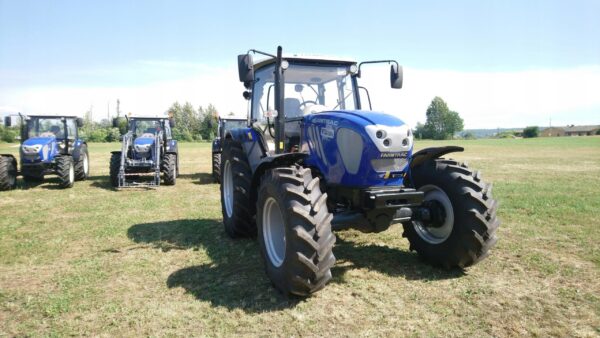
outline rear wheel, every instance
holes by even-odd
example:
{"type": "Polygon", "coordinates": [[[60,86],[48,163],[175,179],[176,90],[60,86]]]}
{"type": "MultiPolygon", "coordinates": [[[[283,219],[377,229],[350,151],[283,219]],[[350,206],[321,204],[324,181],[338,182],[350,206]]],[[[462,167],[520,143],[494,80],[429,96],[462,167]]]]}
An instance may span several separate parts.
{"type": "Polygon", "coordinates": [[[284,294],[307,296],[323,288],[331,278],[331,267],[336,263],[332,250],[336,239],[331,230],[332,215],[326,206],[327,194],[320,191],[319,178],[313,178],[309,169],[298,166],[271,169],[263,176],[258,195],[257,210],[258,238],[267,274],[275,286],[284,294]]]}
{"type": "Polygon", "coordinates": [[[110,165],[110,177],[111,185],[114,187],[118,187],[119,183],[118,184],[119,180],[118,177],[120,168],[121,158],[121,152],[114,152],[111,154],[110,165]]]}
{"type": "Polygon", "coordinates": [[[76,180],[80,180],[79,181],[87,179],[89,176],[89,154],[87,148],[88,147],[84,144],[81,146],[79,158],[75,164],[75,174],[76,180]]]}
{"type": "Polygon", "coordinates": [[[13,189],[16,187],[17,177],[17,166],[16,159],[10,156],[0,156],[0,191],[3,191],[13,189]]]}
{"type": "Polygon", "coordinates": [[[251,237],[256,235],[256,225],[254,220],[255,212],[254,205],[250,201],[250,191],[252,174],[249,163],[240,143],[229,139],[225,139],[223,148],[221,168],[222,178],[222,184],[220,185],[223,220],[226,233],[232,238],[241,237],[251,237]]]}
{"type": "Polygon", "coordinates": [[[75,171],[74,162],[72,156],[68,155],[61,155],[56,158],[56,172],[59,179],[59,186],[62,188],[71,188],[75,181],[75,171]]]}
{"type": "Polygon", "coordinates": [[[164,181],[165,185],[176,185],[177,161],[177,156],[174,154],[165,154],[162,162],[162,166],[161,170],[164,175],[164,181]]]}
{"type": "Polygon", "coordinates": [[[214,153],[212,156],[212,175],[214,179],[217,183],[221,183],[221,172],[220,174],[221,166],[221,154],[219,153],[214,153]]]}
{"type": "Polygon", "coordinates": [[[496,231],[500,223],[496,216],[498,204],[492,197],[491,193],[492,185],[484,183],[481,179],[479,171],[472,172],[466,164],[450,160],[437,159],[425,163],[412,170],[412,178],[416,189],[424,192],[425,204],[429,206],[433,216],[431,221],[413,221],[404,223],[404,236],[410,241],[410,250],[415,250],[425,259],[434,264],[448,267],[467,267],[480,261],[488,255],[490,248],[494,246],[497,240],[496,231]]]}

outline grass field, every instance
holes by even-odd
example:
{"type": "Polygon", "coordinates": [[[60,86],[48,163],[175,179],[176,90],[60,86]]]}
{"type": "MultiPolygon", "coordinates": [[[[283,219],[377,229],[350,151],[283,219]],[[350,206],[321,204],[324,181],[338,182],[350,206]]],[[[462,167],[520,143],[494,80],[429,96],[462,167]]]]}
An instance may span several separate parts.
{"type": "MultiPolygon", "coordinates": [[[[210,181],[210,144],[181,144],[181,175],[176,186],[156,189],[115,191],[108,184],[109,151],[118,148],[118,144],[90,144],[92,178],[67,190],[57,190],[53,179],[36,187],[20,185],[16,191],[0,192],[0,336],[96,335],[113,336],[275,335],[288,336],[382,336],[600,336],[600,137],[582,137],[440,142],[417,142],[417,148],[455,143],[467,149],[454,157],[482,170],[484,179],[494,182],[494,195],[501,202],[499,241],[489,258],[465,271],[446,271],[423,264],[401,236],[400,225],[380,234],[364,234],[354,231],[340,232],[334,252],[338,260],[332,272],[335,279],[322,291],[307,300],[286,300],[275,291],[264,273],[256,240],[230,240],[222,229],[219,186],[210,181]]],[[[14,145],[0,144],[0,153],[17,151],[14,145]]]]}

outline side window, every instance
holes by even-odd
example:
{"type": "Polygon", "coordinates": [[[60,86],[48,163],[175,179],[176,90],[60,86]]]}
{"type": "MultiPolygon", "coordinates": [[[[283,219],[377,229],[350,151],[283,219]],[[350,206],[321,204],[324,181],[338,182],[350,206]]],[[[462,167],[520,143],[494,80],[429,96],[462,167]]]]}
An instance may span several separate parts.
{"type": "Polygon", "coordinates": [[[68,139],[70,140],[74,140],[77,135],[77,131],[76,124],[74,119],[67,119],[67,123],[68,139]]]}

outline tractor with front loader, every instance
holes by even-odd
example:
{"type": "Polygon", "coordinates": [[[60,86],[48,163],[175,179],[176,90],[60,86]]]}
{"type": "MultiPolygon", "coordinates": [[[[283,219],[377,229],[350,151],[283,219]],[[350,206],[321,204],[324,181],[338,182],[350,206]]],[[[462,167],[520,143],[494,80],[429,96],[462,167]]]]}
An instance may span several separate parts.
{"type": "MultiPolygon", "coordinates": [[[[177,140],[173,139],[171,129],[174,125],[173,119],[165,116],[135,116],[137,117],[127,117],[128,132],[122,137],[121,151],[112,151],[110,162],[110,180],[113,187],[118,188],[141,187],[160,187],[162,172],[165,185],[175,185],[176,179],[179,174],[179,157],[177,140]]],[[[118,125],[118,120],[113,120],[114,126],[118,125]]]]}
{"type": "Polygon", "coordinates": [[[479,171],[473,170],[463,163],[441,157],[464,149],[456,146],[434,147],[414,152],[412,129],[396,116],[372,111],[368,90],[358,85],[363,67],[375,63],[391,63],[390,84],[392,88],[402,88],[402,68],[393,60],[361,62],[317,57],[283,56],[279,46],[275,55],[255,50],[238,56],[239,79],[245,86],[244,96],[249,102],[249,118],[247,127],[229,130],[223,138],[221,198],[224,229],[230,237],[257,237],[267,274],[274,286],[284,294],[307,296],[323,288],[332,277],[331,269],[335,262],[334,252],[335,230],[355,228],[365,232],[381,232],[395,223],[402,223],[410,248],[430,263],[448,268],[470,266],[485,258],[497,240],[496,233],[499,223],[496,215],[498,203],[492,198],[491,185],[482,180],[479,171]],[[253,63],[252,54],[266,56],[261,62],[253,63]],[[358,90],[363,90],[367,99],[363,101],[358,90]]]}
{"type": "MultiPolygon", "coordinates": [[[[54,175],[58,176],[60,188],[71,188],[76,180],[86,180],[89,175],[89,156],[87,148],[87,143],[80,138],[78,128],[83,127],[83,119],[75,116],[51,115],[24,115],[20,114],[16,117],[20,120],[20,144],[19,148],[20,160],[20,173],[18,170],[17,161],[15,157],[9,154],[0,154],[0,190],[8,190],[16,187],[17,177],[19,173],[27,183],[42,182],[45,175],[54,175]]],[[[11,127],[13,116],[5,116],[5,125],[11,127]]]]}
{"type": "Polygon", "coordinates": [[[220,169],[221,165],[222,141],[225,135],[228,131],[232,129],[245,127],[247,124],[247,118],[225,117],[227,118],[219,118],[217,134],[215,138],[212,143],[212,176],[215,181],[220,183],[221,179],[220,169]]]}

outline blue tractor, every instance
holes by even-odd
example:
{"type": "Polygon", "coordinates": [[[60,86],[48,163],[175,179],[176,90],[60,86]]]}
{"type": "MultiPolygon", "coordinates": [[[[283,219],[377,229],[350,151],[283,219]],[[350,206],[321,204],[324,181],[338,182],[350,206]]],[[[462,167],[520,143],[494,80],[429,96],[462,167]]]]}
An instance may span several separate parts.
{"type": "Polygon", "coordinates": [[[413,136],[410,128],[400,119],[392,115],[371,111],[368,91],[359,85],[362,65],[378,62],[391,63],[390,80],[392,88],[402,88],[402,68],[393,60],[364,62],[293,56],[283,58],[280,46],[275,55],[253,50],[238,56],[239,78],[246,88],[243,96],[249,101],[249,118],[247,127],[228,131],[224,137],[221,170],[222,175],[221,194],[223,220],[226,233],[232,237],[257,236],[267,274],[276,288],[285,294],[307,296],[323,288],[331,278],[331,268],[335,262],[333,251],[336,238],[332,230],[357,228],[365,232],[385,231],[393,223],[402,223],[410,248],[431,263],[448,268],[469,266],[483,259],[497,240],[496,233],[499,223],[496,216],[497,204],[491,195],[491,184],[482,182],[479,171],[472,171],[466,164],[440,157],[464,149],[454,146],[429,148],[413,153],[413,136]],[[267,56],[264,60],[254,64],[251,53],[267,56]],[[364,90],[367,100],[361,100],[359,89],[364,90]]]}
{"type": "MultiPolygon", "coordinates": [[[[60,188],[71,188],[76,180],[85,180],[89,175],[89,156],[86,142],[79,138],[78,130],[83,124],[83,119],[73,116],[27,115],[19,114],[20,124],[20,134],[21,142],[19,151],[20,155],[20,173],[25,181],[29,183],[42,181],[45,175],[58,175],[60,188]]],[[[0,191],[16,188],[16,178],[19,173],[16,159],[11,155],[0,155],[0,191]]],[[[12,116],[5,116],[5,126],[12,126],[12,116]]]]}
{"type": "Polygon", "coordinates": [[[222,142],[224,136],[228,131],[232,129],[239,128],[247,126],[247,119],[244,119],[232,117],[225,118],[219,118],[217,134],[215,138],[212,143],[212,176],[216,182],[221,182],[221,177],[220,170],[221,164],[222,142]]]}
{"type": "MultiPolygon", "coordinates": [[[[159,187],[161,180],[161,172],[164,176],[164,185],[175,185],[176,179],[179,174],[179,158],[177,141],[173,139],[171,129],[174,125],[171,117],[127,117],[128,132],[122,138],[122,150],[112,152],[110,163],[110,178],[112,186],[117,188],[138,187],[159,187]]],[[[117,125],[118,121],[114,119],[113,124],[117,125]]]]}

